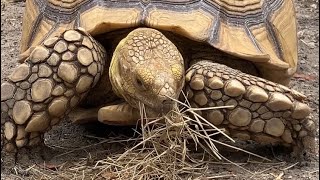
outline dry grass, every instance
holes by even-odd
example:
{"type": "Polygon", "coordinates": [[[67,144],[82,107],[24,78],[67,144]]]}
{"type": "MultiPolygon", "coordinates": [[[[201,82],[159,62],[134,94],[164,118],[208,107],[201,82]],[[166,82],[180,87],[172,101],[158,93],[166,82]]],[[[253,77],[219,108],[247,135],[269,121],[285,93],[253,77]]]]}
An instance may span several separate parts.
{"type": "MultiPolygon", "coordinates": [[[[233,146],[215,140],[213,137],[221,134],[233,142],[235,141],[224,133],[223,129],[219,129],[203,118],[196,113],[198,111],[221,108],[229,108],[227,107],[215,107],[203,109],[199,109],[191,108],[187,100],[185,103],[177,101],[179,107],[169,113],[165,116],[157,119],[149,119],[146,115],[145,109],[142,104],[140,109],[141,119],[140,124],[142,131],[137,138],[117,140],[107,139],[99,143],[108,143],[131,142],[123,153],[114,153],[106,158],[98,160],[92,163],[88,163],[88,159],[80,159],[71,165],[63,164],[53,168],[49,168],[46,165],[40,166],[33,165],[24,171],[32,175],[30,179],[129,179],[171,179],[200,179],[204,177],[207,179],[217,179],[225,177],[233,177],[233,174],[221,175],[213,176],[208,174],[208,164],[215,162],[227,162],[245,170],[240,164],[233,163],[220,154],[216,146],[217,144],[236,149],[261,158],[266,159],[262,157],[233,146]]],[[[65,155],[74,151],[69,151],[60,155],[65,155]]]]}

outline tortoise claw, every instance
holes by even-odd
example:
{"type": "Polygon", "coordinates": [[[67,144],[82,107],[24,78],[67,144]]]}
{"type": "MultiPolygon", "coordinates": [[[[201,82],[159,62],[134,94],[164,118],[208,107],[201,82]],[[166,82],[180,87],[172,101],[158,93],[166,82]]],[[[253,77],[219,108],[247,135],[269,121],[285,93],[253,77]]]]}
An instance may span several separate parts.
{"type": "Polygon", "coordinates": [[[122,103],[120,104],[107,106],[102,108],[98,111],[98,120],[103,123],[105,124],[114,125],[135,125],[138,121],[140,117],[139,112],[139,110],[134,108],[127,103],[122,103]]]}
{"type": "Polygon", "coordinates": [[[96,122],[98,118],[98,114],[99,108],[82,108],[78,107],[76,108],[70,112],[68,116],[72,123],[79,124],[83,124],[92,122],[96,122]]]}

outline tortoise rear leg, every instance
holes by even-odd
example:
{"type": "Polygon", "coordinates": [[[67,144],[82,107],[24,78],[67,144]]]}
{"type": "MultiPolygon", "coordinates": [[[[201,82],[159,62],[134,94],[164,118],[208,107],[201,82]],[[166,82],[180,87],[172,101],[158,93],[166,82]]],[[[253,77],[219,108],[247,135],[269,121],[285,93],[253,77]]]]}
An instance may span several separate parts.
{"type": "Polygon", "coordinates": [[[24,63],[18,66],[8,78],[8,80],[1,85],[1,111],[4,116],[2,118],[1,141],[6,151],[15,151],[19,148],[26,146],[31,146],[42,142],[43,133],[49,130],[52,126],[56,124],[76,106],[79,102],[98,81],[103,71],[106,56],[104,48],[88,34],[81,29],[67,30],[59,36],[48,39],[34,49],[24,63]]]}
{"type": "Polygon", "coordinates": [[[263,144],[282,144],[294,147],[294,153],[301,153],[304,149],[308,152],[313,152],[315,143],[315,123],[309,116],[311,111],[307,104],[303,103],[304,96],[301,94],[284,86],[261,78],[246,74],[223,65],[207,61],[199,61],[191,66],[187,72],[186,79],[186,92],[191,105],[197,107],[209,107],[229,105],[233,105],[233,108],[214,110],[209,110],[200,112],[205,118],[217,126],[226,128],[231,136],[246,140],[250,139],[263,144]]]}

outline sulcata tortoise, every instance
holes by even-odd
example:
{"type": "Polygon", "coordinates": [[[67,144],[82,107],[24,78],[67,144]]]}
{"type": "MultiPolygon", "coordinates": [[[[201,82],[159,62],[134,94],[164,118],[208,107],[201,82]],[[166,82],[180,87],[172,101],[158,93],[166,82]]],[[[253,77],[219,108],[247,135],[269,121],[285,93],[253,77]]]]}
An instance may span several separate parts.
{"type": "Polygon", "coordinates": [[[286,86],[297,69],[297,47],[296,22],[293,2],[289,0],[170,0],[37,0],[27,0],[23,23],[23,31],[21,45],[20,64],[1,86],[1,111],[3,115],[1,134],[2,145],[6,151],[16,151],[22,147],[36,145],[42,141],[43,134],[67,115],[75,122],[85,122],[89,119],[97,119],[103,123],[122,125],[135,124],[139,118],[139,105],[144,104],[149,117],[156,117],[170,111],[175,105],[172,98],[177,99],[183,90],[192,107],[208,107],[230,105],[235,107],[226,109],[201,111],[201,115],[216,126],[226,129],[230,136],[246,140],[253,140],[259,143],[291,145],[299,153],[305,150],[313,150],[316,125],[309,115],[311,110],[304,102],[305,96],[286,86]]]}

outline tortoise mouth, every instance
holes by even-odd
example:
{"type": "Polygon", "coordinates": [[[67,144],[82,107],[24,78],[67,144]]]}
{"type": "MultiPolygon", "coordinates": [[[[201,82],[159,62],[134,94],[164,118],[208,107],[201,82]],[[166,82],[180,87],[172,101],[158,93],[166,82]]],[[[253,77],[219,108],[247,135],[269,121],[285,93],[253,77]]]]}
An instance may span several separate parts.
{"type": "Polygon", "coordinates": [[[174,109],[174,108],[177,104],[172,100],[168,99],[169,100],[164,100],[161,104],[161,105],[155,108],[153,108],[153,112],[154,111],[161,114],[161,115],[166,114],[174,109]]]}
{"type": "Polygon", "coordinates": [[[163,99],[161,102],[159,99],[158,103],[148,101],[147,99],[140,99],[139,96],[135,97],[129,97],[125,96],[127,97],[123,97],[125,101],[129,103],[132,107],[138,110],[141,110],[141,108],[144,108],[144,110],[149,117],[149,118],[153,118],[160,117],[167,114],[168,113],[173,110],[177,107],[177,102],[176,102],[170,98],[163,99]],[[143,106],[139,105],[142,104],[143,104],[143,106]]]}
{"type": "Polygon", "coordinates": [[[151,118],[155,118],[163,116],[174,110],[174,108],[176,105],[176,103],[168,102],[166,102],[161,105],[161,106],[156,108],[148,106],[145,106],[145,108],[147,115],[151,118]]]}
{"type": "MultiPolygon", "coordinates": [[[[143,102],[139,100],[134,100],[139,103],[140,101],[143,105],[147,114],[154,116],[159,116],[164,115],[173,110],[177,105],[178,104],[174,101],[170,99],[166,99],[159,103],[143,102]]],[[[138,109],[143,107],[139,106],[135,107],[138,109]]]]}

